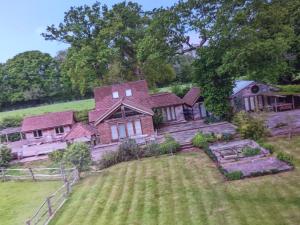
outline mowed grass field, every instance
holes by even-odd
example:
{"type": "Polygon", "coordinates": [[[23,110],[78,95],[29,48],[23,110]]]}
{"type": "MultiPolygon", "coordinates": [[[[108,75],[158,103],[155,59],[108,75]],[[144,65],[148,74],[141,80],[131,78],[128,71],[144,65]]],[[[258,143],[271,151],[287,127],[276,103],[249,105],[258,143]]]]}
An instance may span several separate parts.
{"type": "Polygon", "coordinates": [[[11,111],[0,112],[0,120],[6,117],[15,116],[26,117],[24,116],[38,115],[50,112],[58,112],[71,110],[75,111],[84,110],[89,110],[94,108],[95,102],[94,104],[94,99],[89,99],[85,100],[73,101],[69,102],[59,103],[28,108],[15,110],[11,111]]]}
{"type": "MultiPolygon", "coordinates": [[[[226,182],[215,166],[205,153],[201,152],[194,153],[182,153],[175,156],[165,156],[157,158],[152,158],[120,164],[110,168],[97,175],[83,179],[75,188],[73,194],[54,219],[50,225],[96,225],[100,224],[107,225],[131,224],[138,225],[153,225],[160,224],[171,225],[175,224],[188,225],[198,224],[211,225],[300,225],[300,172],[298,168],[290,172],[230,182],[226,182]]],[[[295,156],[296,166],[300,167],[300,136],[290,141],[284,138],[269,139],[279,150],[287,150],[295,156]]]]}
{"type": "Polygon", "coordinates": [[[38,208],[43,202],[47,196],[55,192],[62,184],[62,182],[34,182],[28,181],[16,182],[10,181],[12,182],[0,182],[0,224],[7,225],[25,224],[26,220],[32,216],[38,208]]]}

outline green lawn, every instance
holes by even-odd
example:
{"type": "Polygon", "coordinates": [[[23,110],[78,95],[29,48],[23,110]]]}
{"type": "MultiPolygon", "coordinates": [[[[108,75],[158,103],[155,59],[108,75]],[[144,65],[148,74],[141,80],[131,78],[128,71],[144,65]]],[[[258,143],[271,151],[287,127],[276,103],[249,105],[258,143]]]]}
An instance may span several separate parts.
{"type": "MultiPolygon", "coordinates": [[[[300,173],[298,169],[290,172],[230,182],[226,182],[213,163],[202,151],[198,153],[184,153],[174,156],[166,156],[158,158],[151,158],[117,165],[97,175],[82,180],[75,188],[73,194],[51,223],[52,225],[79,224],[92,225],[96,224],[111,225],[125,224],[146,225],[164,224],[169,225],[176,224],[189,225],[194,224],[227,225],[284,225],[289,224],[298,225],[300,220],[300,173]]],[[[292,141],[278,138],[269,140],[280,149],[290,151],[296,158],[296,165],[300,167],[300,136],[292,141]]]]}
{"type": "Polygon", "coordinates": [[[5,117],[12,116],[21,116],[21,117],[33,115],[37,115],[49,112],[56,112],[72,110],[76,111],[83,110],[89,110],[94,108],[94,99],[88,99],[86,100],[74,101],[54,104],[28,108],[11,111],[0,112],[0,120],[5,117]]]}
{"type": "Polygon", "coordinates": [[[26,220],[33,215],[35,211],[42,203],[47,195],[54,193],[56,189],[62,185],[62,182],[0,182],[0,224],[7,225],[25,224],[26,220]]]}

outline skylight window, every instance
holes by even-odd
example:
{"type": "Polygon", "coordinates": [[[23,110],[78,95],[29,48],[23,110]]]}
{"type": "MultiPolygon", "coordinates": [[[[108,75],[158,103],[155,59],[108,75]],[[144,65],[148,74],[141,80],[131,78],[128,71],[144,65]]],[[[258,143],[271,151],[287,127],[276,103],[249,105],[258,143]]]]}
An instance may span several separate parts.
{"type": "Polygon", "coordinates": [[[112,93],[112,95],[114,99],[119,98],[119,93],[120,92],[116,91],[112,93]]]}
{"type": "Polygon", "coordinates": [[[127,97],[132,96],[132,90],[131,89],[127,89],[126,91],[126,95],[127,97]]]}

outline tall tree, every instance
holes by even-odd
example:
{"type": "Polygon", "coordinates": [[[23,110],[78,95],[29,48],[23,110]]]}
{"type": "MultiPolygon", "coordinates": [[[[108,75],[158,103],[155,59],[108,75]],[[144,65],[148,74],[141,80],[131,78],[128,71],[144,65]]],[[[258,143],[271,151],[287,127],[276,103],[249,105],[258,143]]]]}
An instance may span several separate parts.
{"type": "MultiPolygon", "coordinates": [[[[65,42],[71,45],[62,67],[63,73],[70,77],[74,86],[79,87],[82,94],[89,90],[95,86],[107,83],[121,82],[125,80],[132,80],[144,78],[152,80],[152,74],[149,76],[149,67],[154,64],[154,60],[150,60],[145,63],[140,61],[138,55],[139,44],[146,36],[146,29],[149,24],[150,17],[142,11],[141,6],[136,3],[126,1],[113,5],[111,9],[97,2],[91,6],[72,7],[69,11],[65,13],[64,22],[57,27],[53,25],[47,28],[47,33],[42,34],[46,40],[53,40],[65,42]]],[[[162,61],[157,68],[166,68],[162,65],[166,61],[162,61]]],[[[166,77],[172,77],[173,71],[164,69],[164,72],[170,72],[171,76],[166,77]]],[[[158,80],[154,78],[154,84],[158,80]]],[[[157,60],[155,66],[157,66],[157,60]]]]}
{"type": "Polygon", "coordinates": [[[8,60],[5,64],[4,69],[4,75],[2,78],[3,82],[5,85],[3,92],[7,98],[7,102],[13,103],[22,101],[35,100],[43,97],[52,96],[56,94],[60,91],[61,84],[60,83],[60,75],[58,66],[55,60],[48,54],[42,53],[38,51],[29,51],[17,55],[13,58],[8,60]]]}

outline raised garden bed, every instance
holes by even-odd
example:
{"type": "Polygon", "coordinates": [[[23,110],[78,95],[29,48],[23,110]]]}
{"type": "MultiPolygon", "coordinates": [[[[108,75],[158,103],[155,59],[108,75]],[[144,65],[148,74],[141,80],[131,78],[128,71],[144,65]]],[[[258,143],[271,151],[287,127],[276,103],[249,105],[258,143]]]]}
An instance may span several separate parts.
{"type": "Polygon", "coordinates": [[[241,178],[257,176],[276,173],[286,171],[293,169],[293,166],[276,158],[272,156],[268,150],[262,147],[254,141],[250,140],[240,140],[238,141],[234,141],[227,143],[214,144],[209,146],[210,154],[212,154],[216,160],[219,166],[220,171],[225,175],[227,179],[241,179],[241,178]]]}

